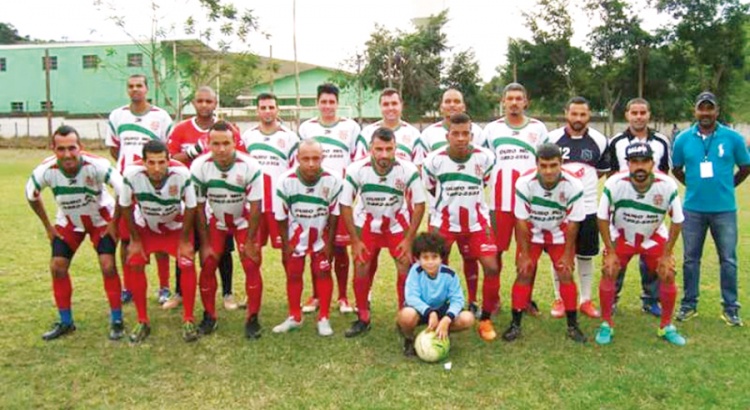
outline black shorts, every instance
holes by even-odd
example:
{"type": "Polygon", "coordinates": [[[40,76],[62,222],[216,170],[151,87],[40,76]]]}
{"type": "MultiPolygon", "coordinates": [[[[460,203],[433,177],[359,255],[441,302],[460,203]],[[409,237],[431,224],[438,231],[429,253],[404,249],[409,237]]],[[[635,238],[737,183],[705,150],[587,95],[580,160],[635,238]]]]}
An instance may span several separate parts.
{"type": "MultiPolygon", "coordinates": [[[[54,237],[51,245],[52,249],[52,257],[60,257],[71,260],[75,254],[75,253],[66,242],[58,237],[54,237]]],[[[110,254],[114,255],[116,251],[116,242],[108,235],[106,235],[100,239],[96,249],[97,255],[110,254]]]]}
{"type": "Polygon", "coordinates": [[[599,234],[597,216],[596,214],[586,215],[585,219],[579,223],[579,229],[576,241],[576,256],[592,258],[599,254],[599,234]]]}
{"type": "MultiPolygon", "coordinates": [[[[234,237],[233,235],[227,235],[225,245],[225,254],[233,252],[235,250],[234,237]]],[[[200,237],[196,228],[194,231],[194,248],[195,252],[199,252],[201,244],[200,237]]]]}
{"type": "MultiPolygon", "coordinates": [[[[447,313],[449,308],[449,304],[444,304],[444,305],[437,309],[436,311],[438,315],[438,319],[442,319],[447,313]]],[[[428,324],[429,319],[429,315],[426,316],[422,316],[421,315],[419,324],[424,325],[428,324]]]]}

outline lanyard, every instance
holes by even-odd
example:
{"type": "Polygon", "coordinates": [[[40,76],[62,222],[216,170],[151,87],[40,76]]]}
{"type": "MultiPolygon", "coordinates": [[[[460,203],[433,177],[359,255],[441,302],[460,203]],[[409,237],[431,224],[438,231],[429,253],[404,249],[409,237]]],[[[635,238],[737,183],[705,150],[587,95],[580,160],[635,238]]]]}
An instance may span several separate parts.
{"type": "Polygon", "coordinates": [[[714,130],[711,135],[705,137],[705,139],[704,139],[702,134],[698,133],[698,134],[701,138],[701,142],[703,146],[704,150],[704,162],[707,162],[709,153],[712,143],[715,138],[714,135],[715,137],[716,130],[714,130]],[[708,141],[708,145],[706,145],[706,140],[708,141]]]}

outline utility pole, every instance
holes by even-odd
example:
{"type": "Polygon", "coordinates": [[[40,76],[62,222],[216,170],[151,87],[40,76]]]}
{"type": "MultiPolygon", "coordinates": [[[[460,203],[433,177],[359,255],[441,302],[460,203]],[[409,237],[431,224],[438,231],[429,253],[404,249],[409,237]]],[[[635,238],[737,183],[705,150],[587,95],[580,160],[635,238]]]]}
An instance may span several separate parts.
{"type": "Polygon", "coordinates": [[[46,97],[45,108],[47,120],[48,136],[50,139],[52,136],[52,109],[51,98],[50,75],[50,66],[51,64],[49,54],[49,49],[45,49],[45,62],[44,66],[45,70],[45,85],[46,97]]]}
{"type": "Polygon", "coordinates": [[[300,123],[300,111],[301,107],[300,94],[300,87],[299,70],[297,54],[296,31],[296,0],[293,0],[293,43],[294,57],[295,79],[296,101],[296,126],[298,130],[300,123]]]}

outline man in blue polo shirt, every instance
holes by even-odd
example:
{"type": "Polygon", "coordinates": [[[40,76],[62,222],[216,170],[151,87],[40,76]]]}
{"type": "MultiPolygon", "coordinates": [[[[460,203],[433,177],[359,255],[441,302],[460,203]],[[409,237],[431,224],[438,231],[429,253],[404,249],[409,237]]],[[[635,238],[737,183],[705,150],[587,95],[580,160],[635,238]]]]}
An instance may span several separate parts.
{"type": "Polygon", "coordinates": [[[729,326],[742,326],[737,297],[737,261],[736,250],[738,238],[737,211],[735,196],[735,187],[742,183],[750,173],[750,157],[743,136],[718,122],[719,106],[715,95],[709,92],[702,92],[696,99],[694,115],[698,122],[679,134],[674,144],[673,155],[673,174],[686,188],[684,207],[683,239],[684,251],[683,272],[684,294],[676,320],[685,321],[696,316],[699,292],[701,256],[708,228],[716,244],[720,263],[720,281],[723,304],[722,317],[729,326]],[[739,168],[735,174],[735,165],[739,168]]]}

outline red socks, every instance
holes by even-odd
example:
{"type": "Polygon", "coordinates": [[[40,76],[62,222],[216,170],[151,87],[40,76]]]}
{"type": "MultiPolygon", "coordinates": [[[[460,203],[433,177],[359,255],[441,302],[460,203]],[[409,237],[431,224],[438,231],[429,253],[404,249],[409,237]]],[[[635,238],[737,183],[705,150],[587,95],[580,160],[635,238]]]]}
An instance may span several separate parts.
{"type": "Polygon", "coordinates": [[[499,300],[500,276],[499,275],[487,275],[485,271],[483,282],[483,292],[482,311],[489,314],[495,312],[498,306],[499,300]]]}
{"type": "Polygon", "coordinates": [[[111,310],[121,310],[121,286],[120,277],[116,274],[110,276],[104,275],[103,278],[105,292],[110,306],[111,310]]]}
{"type": "MultiPolygon", "coordinates": [[[[70,309],[71,305],[72,293],[72,285],[71,280],[69,275],[65,275],[65,276],[61,278],[53,277],[53,291],[54,297],[58,310],[65,310],[70,309]]],[[[119,301],[119,295],[118,298],[119,301]]]]}
{"type": "Polygon", "coordinates": [[[662,281],[660,284],[660,301],[662,310],[660,327],[662,328],[670,324],[674,308],[676,298],[677,290],[674,282],[668,284],[662,281]]]}
{"type": "Polygon", "coordinates": [[[187,322],[194,322],[194,308],[196,292],[196,280],[197,282],[195,264],[181,261],[179,264],[181,272],[180,279],[180,287],[182,296],[183,310],[183,320],[187,322]]]}
{"type": "Polygon", "coordinates": [[[169,288],[170,270],[170,262],[168,254],[166,257],[155,257],[157,263],[157,267],[159,282],[159,288],[169,288]]]}
{"type": "Polygon", "coordinates": [[[530,299],[531,289],[531,285],[522,284],[515,282],[512,288],[512,309],[515,311],[521,311],[525,310],[528,304],[530,299]]]}
{"type": "Polygon", "coordinates": [[[247,304],[247,316],[248,320],[252,315],[257,315],[260,309],[262,298],[262,290],[263,286],[262,279],[260,272],[260,265],[248,258],[241,261],[246,277],[246,293],[248,297],[247,304]]]}
{"type": "Polygon", "coordinates": [[[405,301],[405,285],[407,278],[407,273],[397,273],[397,284],[398,306],[399,311],[404,307],[405,301]]]}
{"type": "Polygon", "coordinates": [[[301,305],[301,301],[303,289],[304,258],[290,257],[287,261],[285,268],[287,280],[286,286],[289,311],[289,315],[294,318],[294,321],[301,322],[302,318],[301,305]]]}
{"type": "Polygon", "coordinates": [[[368,296],[370,288],[370,280],[369,275],[363,276],[355,275],[353,282],[355,297],[359,320],[370,323],[370,313],[369,309],[368,296]]]}
{"type": "MultiPolygon", "coordinates": [[[[330,273],[326,273],[325,276],[317,276],[314,283],[314,287],[316,288],[317,292],[316,292],[320,302],[318,320],[329,318],[330,312],[330,307],[333,289],[333,281],[330,273]]],[[[321,275],[319,272],[317,275],[321,275]]]]}
{"type": "Polygon", "coordinates": [[[149,320],[147,312],[147,280],[142,264],[137,268],[133,269],[131,281],[132,288],[131,290],[133,297],[133,301],[135,305],[139,323],[144,323],[148,324],[149,320]]]}
{"type": "Polygon", "coordinates": [[[477,293],[478,285],[478,281],[479,265],[477,259],[464,259],[463,264],[463,268],[466,281],[467,285],[468,299],[467,303],[472,303],[476,302],[477,293]]]}
{"type": "Polygon", "coordinates": [[[216,319],[215,297],[217,289],[217,280],[216,278],[217,260],[212,257],[205,261],[204,262],[199,277],[199,282],[201,298],[204,308],[211,318],[216,319]]]}
{"type": "MultiPolygon", "coordinates": [[[[334,254],[334,268],[337,281],[338,291],[338,299],[347,299],[347,291],[349,267],[350,264],[349,255],[346,250],[346,247],[335,247],[334,254]]],[[[322,297],[318,293],[318,298],[322,297]]]]}
{"type": "Polygon", "coordinates": [[[561,298],[567,312],[573,312],[577,311],[577,290],[575,282],[572,281],[568,283],[560,283],[560,287],[559,287],[561,298]]]}
{"type": "Polygon", "coordinates": [[[612,315],[612,310],[616,293],[615,280],[606,277],[602,277],[599,288],[599,292],[602,314],[602,318],[612,326],[613,326],[612,315]]]}

